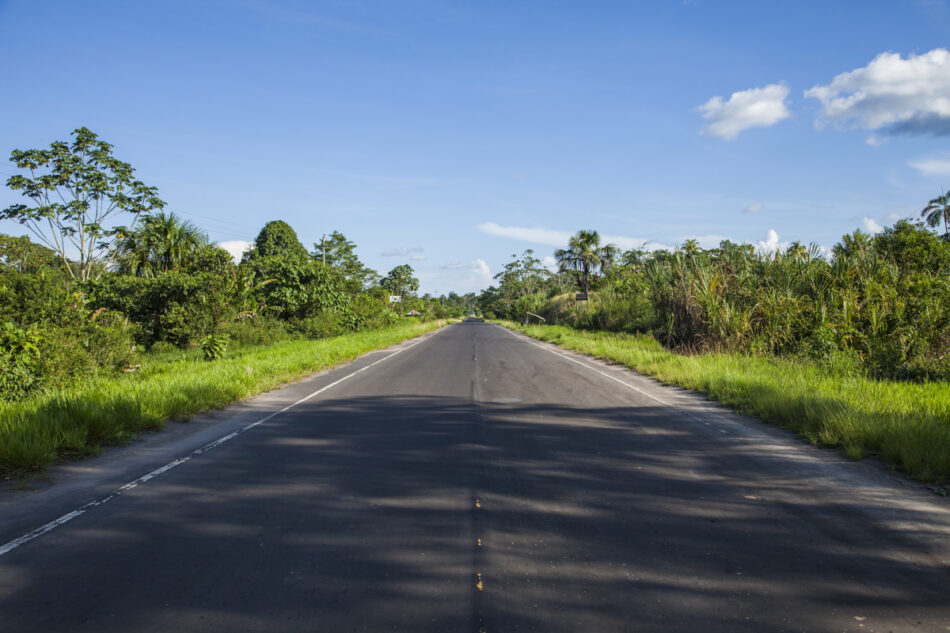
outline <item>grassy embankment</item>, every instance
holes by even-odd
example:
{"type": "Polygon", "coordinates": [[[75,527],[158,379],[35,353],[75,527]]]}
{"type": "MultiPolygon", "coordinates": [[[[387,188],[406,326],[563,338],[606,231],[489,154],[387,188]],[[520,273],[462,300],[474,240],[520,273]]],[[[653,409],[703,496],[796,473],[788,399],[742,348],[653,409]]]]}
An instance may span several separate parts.
{"type": "Polygon", "coordinates": [[[913,383],[878,380],[832,371],[813,364],[787,359],[752,357],[738,354],[710,353],[689,356],[672,353],[650,337],[604,332],[579,331],[559,326],[526,326],[502,323],[535,338],[553,342],[565,348],[623,364],[666,383],[702,392],[728,406],[793,431],[814,444],[839,447],[852,459],[875,455],[914,478],[925,481],[950,482],[950,382],[913,383]]]}
{"type": "Polygon", "coordinates": [[[204,361],[199,351],[174,352],[147,357],[138,371],[128,375],[100,378],[80,387],[42,395],[22,402],[0,403],[0,474],[8,476],[38,471],[60,459],[96,453],[103,446],[127,441],[143,431],[160,429],[168,419],[179,418],[216,408],[277,387],[316,372],[351,360],[367,352],[385,347],[440,327],[441,322],[428,322],[345,335],[321,340],[290,341],[235,350],[224,358],[211,362],[204,361]]]}

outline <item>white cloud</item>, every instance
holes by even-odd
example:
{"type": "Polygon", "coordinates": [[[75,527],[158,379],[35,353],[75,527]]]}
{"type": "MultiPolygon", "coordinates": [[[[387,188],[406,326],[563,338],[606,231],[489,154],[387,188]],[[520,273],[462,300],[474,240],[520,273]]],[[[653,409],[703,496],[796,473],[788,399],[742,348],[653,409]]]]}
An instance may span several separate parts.
{"type": "Polygon", "coordinates": [[[745,213],[753,213],[758,211],[763,208],[763,203],[753,203],[744,208],[743,211],[745,213]]]}
{"type": "Polygon", "coordinates": [[[240,240],[234,240],[230,241],[217,242],[217,246],[227,251],[235,262],[239,262],[243,256],[244,252],[251,248],[253,244],[252,242],[240,240]]]}
{"type": "MultiPolygon", "coordinates": [[[[574,232],[536,227],[503,226],[492,222],[480,224],[475,227],[481,231],[492,235],[553,246],[560,248],[565,248],[574,232]]],[[[601,235],[601,244],[612,244],[624,250],[636,248],[644,248],[648,250],[667,247],[645,239],[623,236],[601,235]]]]}
{"type": "Polygon", "coordinates": [[[489,266],[483,259],[476,259],[471,266],[471,279],[482,289],[490,285],[493,280],[492,274],[489,266]]]}
{"type": "Polygon", "coordinates": [[[397,247],[384,250],[380,255],[384,257],[391,257],[406,256],[415,253],[420,253],[424,251],[424,247],[397,247]]]}
{"type": "Polygon", "coordinates": [[[883,140],[878,137],[879,136],[873,135],[869,135],[865,140],[866,144],[872,147],[878,147],[883,144],[883,140]]]}
{"type": "Polygon", "coordinates": [[[423,261],[427,258],[423,255],[413,255],[409,257],[410,262],[411,261],[423,261]]]}
{"type": "Polygon", "coordinates": [[[454,291],[459,293],[480,292],[493,283],[492,273],[488,264],[482,259],[476,259],[468,263],[454,262],[447,262],[439,265],[439,270],[434,272],[420,271],[417,276],[422,280],[427,291],[439,293],[454,291]]]}
{"type": "Polygon", "coordinates": [[[786,241],[781,241],[778,233],[771,228],[767,233],[765,240],[759,241],[756,244],[759,250],[768,253],[773,253],[780,250],[783,251],[789,247],[790,242],[786,241]]]}
{"type": "Polygon", "coordinates": [[[546,256],[541,259],[542,266],[552,272],[556,272],[559,268],[558,264],[556,260],[553,256],[546,256]]]}
{"type": "Polygon", "coordinates": [[[769,127],[791,116],[784,102],[789,93],[789,88],[782,84],[772,84],[767,86],[733,93],[726,102],[719,96],[713,97],[697,109],[709,123],[700,131],[703,135],[726,140],[733,140],[744,130],[754,127],[769,127]]]}
{"type": "Polygon", "coordinates": [[[895,212],[889,213],[886,219],[890,222],[896,222],[896,221],[904,218],[905,216],[895,212]]]}
{"type": "Polygon", "coordinates": [[[950,160],[946,159],[921,159],[923,160],[912,161],[907,164],[917,170],[925,176],[950,177],[950,160]]]}
{"type": "Polygon", "coordinates": [[[884,228],[874,220],[865,216],[862,221],[862,225],[865,231],[872,234],[880,233],[884,228]]]}
{"type": "Polygon", "coordinates": [[[502,226],[492,222],[480,224],[476,227],[481,231],[492,235],[560,247],[565,247],[572,234],[567,231],[561,231],[536,227],[535,228],[525,227],[502,226]]]}
{"type": "MultiPolygon", "coordinates": [[[[939,48],[921,55],[909,55],[906,59],[895,53],[881,53],[866,66],[837,75],[828,85],[817,85],[804,92],[805,97],[818,99],[822,104],[821,119],[815,122],[818,127],[827,122],[842,125],[851,122],[857,127],[880,131],[886,134],[911,134],[950,135],[950,51],[939,48]]],[[[873,145],[878,139],[872,135],[867,142],[873,145]]]]}

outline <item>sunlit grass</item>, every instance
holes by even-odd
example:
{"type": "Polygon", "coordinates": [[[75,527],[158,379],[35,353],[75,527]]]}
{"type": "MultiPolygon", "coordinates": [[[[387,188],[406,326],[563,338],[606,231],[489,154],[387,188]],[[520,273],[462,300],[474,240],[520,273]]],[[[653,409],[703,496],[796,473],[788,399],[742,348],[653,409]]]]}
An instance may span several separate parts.
{"type": "Polygon", "coordinates": [[[623,364],[666,383],[702,392],[730,407],[793,431],[814,444],[838,447],[852,460],[873,454],[919,480],[950,482],[950,382],[915,383],[880,380],[833,371],[801,361],[719,353],[710,353],[686,356],[672,353],[650,337],[603,332],[580,331],[558,326],[525,326],[504,324],[538,339],[552,342],[569,349],[623,364]]]}
{"type": "Polygon", "coordinates": [[[96,379],[80,387],[54,392],[16,403],[0,403],[0,474],[8,475],[35,472],[62,458],[96,453],[101,446],[123,442],[146,430],[160,429],[167,419],[181,418],[212,409],[267,391],[316,372],[354,359],[369,351],[385,347],[440,327],[440,321],[414,324],[311,341],[298,340],[237,350],[216,361],[203,361],[200,351],[171,352],[146,358],[139,371],[128,375],[96,379]]]}

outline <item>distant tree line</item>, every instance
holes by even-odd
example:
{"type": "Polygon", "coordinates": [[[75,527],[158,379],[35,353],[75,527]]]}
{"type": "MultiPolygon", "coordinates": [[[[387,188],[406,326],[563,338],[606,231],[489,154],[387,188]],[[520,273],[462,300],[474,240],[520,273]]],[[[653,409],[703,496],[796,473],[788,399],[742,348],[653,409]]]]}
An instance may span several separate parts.
{"type": "Polygon", "coordinates": [[[944,195],[929,202],[922,212],[925,223],[902,220],[874,236],[858,231],[845,236],[829,253],[795,242],[784,250],[762,252],[749,245],[724,241],[716,248],[705,250],[691,239],[674,251],[621,250],[602,244],[596,231],[580,231],[555,256],[560,266],[554,273],[545,268],[532,250],[515,257],[495,278],[498,282],[479,295],[479,308],[485,315],[517,320],[529,319],[532,312],[552,323],[587,328],[650,334],[670,347],[688,352],[720,350],[802,357],[848,372],[867,372],[880,377],[919,379],[950,379],[950,233],[936,234],[927,227],[946,227],[950,216],[950,199],[944,195]],[[577,291],[589,292],[587,300],[578,299],[577,291]]]}

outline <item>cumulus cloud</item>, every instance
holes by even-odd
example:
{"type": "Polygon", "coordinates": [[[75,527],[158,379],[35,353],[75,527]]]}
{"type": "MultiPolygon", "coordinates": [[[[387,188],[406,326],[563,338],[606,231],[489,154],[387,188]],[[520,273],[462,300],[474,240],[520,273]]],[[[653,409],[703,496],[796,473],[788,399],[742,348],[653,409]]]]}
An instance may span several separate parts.
{"type": "Polygon", "coordinates": [[[864,230],[869,233],[874,234],[879,233],[883,231],[883,227],[874,220],[868,217],[864,217],[862,220],[862,225],[864,230]]]}
{"type": "Polygon", "coordinates": [[[746,213],[753,213],[758,211],[763,208],[763,204],[759,203],[753,203],[744,208],[743,211],[746,213]]]}
{"type": "Polygon", "coordinates": [[[252,247],[253,243],[248,241],[238,240],[234,240],[228,241],[217,242],[217,246],[227,251],[235,262],[239,262],[246,251],[252,247]]]}
{"type": "Polygon", "coordinates": [[[541,259],[542,266],[552,272],[556,272],[559,267],[557,262],[555,258],[551,256],[546,256],[541,259]]]}
{"type": "Polygon", "coordinates": [[[476,259],[473,263],[470,270],[472,274],[471,279],[482,289],[490,285],[493,280],[492,274],[489,266],[483,259],[476,259]]]}
{"type": "Polygon", "coordinates": [[[767,86],[733,93],[727,101],[716,95],[697,109],[709,123],[700,131],[704,135],[725,140],[734,140],[744,130],[755,127],[769,127],[791,116],[785,102],[790,89],[782,84],[771,84],[767,86]]]}
{"type": "Polygon", "coordinates": [[[790,246],[790,242],[780,240],[780,235],[773,229],[771,229],[767,232],[765,240],[761,240],[756,243],[759,250],[768,253],[773,253],[780,250],[784,251],[790,246]]]}
{"type": "Polygon", "coordinates": [[[926,176],[946,177],[950,177],[950,160],[946,159],[921,159],[923,160],[912,161],[907,164],[926,176]]]}
{"type": "MultiPolygon", "coordinates": [[[[821,117],[815,124],[819,127],[829,122],[838,125],[848,124],[886,134],[931,135],[939,136],[950,135],[950,52],[940,47],[921,55],[909,55],[906,59],[896,53],[882,53],[875,57],[867,66],[839,74],[828,85],[817,85],[804,92],[805,97],[818,99],[822,105],[821,117]]],[[[877,137],[873,136],[868,139],[869,144],[879,144],[877,137]]]]}
{"type": "Polygon", "coordinates": [[[397,247],[384,250],[380,255],[384,257],[391,257],[406,256],[415,253],[423,253],[425,248],[416,246],[417,247],[397,247]]]}

